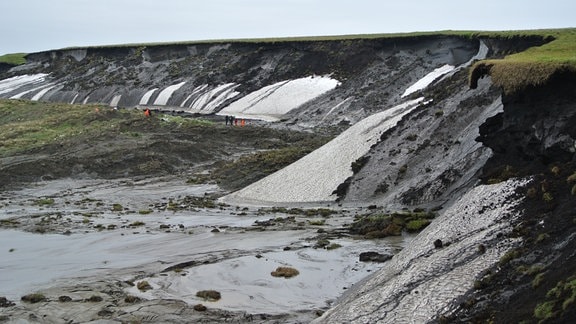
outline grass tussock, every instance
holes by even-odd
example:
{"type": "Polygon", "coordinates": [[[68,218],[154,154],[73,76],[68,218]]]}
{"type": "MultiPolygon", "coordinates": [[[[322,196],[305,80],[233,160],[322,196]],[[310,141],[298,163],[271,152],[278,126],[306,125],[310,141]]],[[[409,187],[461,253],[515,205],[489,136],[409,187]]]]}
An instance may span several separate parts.
{"type": "Polygon", "coordinates": [[[274,277],[279,277],[290,278],[298,275],[299,273],[299,271],[297,269],[289,267],[278,267],[275,271],[271,272],[271,275],[274,277]]]}
{"type": "Polygon", "coordinates": [[[382,238],[390,236],[397,236],[401,235],[403,231],[415,233],[420,231],[429,225],[432,220],[436,216],[434,212],[419,210],[415,210],[411,212],[409,211],[390,213],[377,213],[365,215],[357,215],[354,222],[350,226],[350,233],[360,235],[366,238],[382,238]]]}
{"type": "Polygon", "coordinates": [[[576,299],[576,275],[574,275],[565,280],[559,281],[554,287],[547,292],[546,296],[546,300],[537,305],[534,310],[534,317],[542,321],[551,320],[555,318],[561,317],[564,313],[569,312],[573,309],[576,299]]]}
{"type": "Polygon", "coordinates": [[[47,299],[43,294],[39,293],[33,293],[21,297],[21,300],[25,302],[32,303],[36,303],[46,301],[47,299]]]}
{"type": "Polygon", "coordinates": [[[208,301],[216,301],[221,299],[221,293],[217,291],[213,290],[201,290],[203,291],[198,291],[196,294],[196,296],[208,301]]]}

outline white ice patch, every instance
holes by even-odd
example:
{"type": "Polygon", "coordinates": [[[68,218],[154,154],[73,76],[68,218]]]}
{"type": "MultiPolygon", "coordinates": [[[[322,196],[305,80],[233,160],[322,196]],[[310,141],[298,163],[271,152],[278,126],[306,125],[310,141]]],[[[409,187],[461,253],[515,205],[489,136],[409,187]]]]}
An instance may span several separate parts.
{"type": "Polygon", "coordinates": [[[448,73],[444,74],[438,81],[439,82],[453,75],[457,72],[464,68],[468,67],[473,63],[478,60],[482,60],[486,58],[489,51],[489,49],[486,44],[482,41],[480,41],[480,44],[479,49],[476,55],[472,57],[469,61],[460,65],[448,73]]]}
{"type": "Polygon", "coordinates": [[[29,93],[35,92],[48,87],[52,87],[54,85],[52,84],[46,84],[21,92],[17,93],[17,94],[10,97],[10,99],[19,99],[28,94],[29,93]]]}
{"type": "Polygon", "coordinates": [[[39,101],[46,93],[58,85],[53,85],[43,89],[36,94],[30,99],[33,101],[39,101]]]}
{"type": "Polygon", "coordinates": [[[154,105],[166,105],[168,101],[174,92],[182,87],[186,82],[182,82],[177,84],[166,87],[165,89],[160,92],[154,103],[154,105]]]}
{"type": "Polygon", "coordinates": [[[110,104],[111,107],[117,107],[120,100],[122,96],[123,95],[115,95],[111,101],[110,104]]]}
{"type": "Polygon", "coordinates": [[[77,94],[76,93],[74,97],[71,101],[70,104],[74,104],[79,95],[78,93],[77,94]]]}
{"type": "Polygon", "coordinates": [[[28,75],[22,75],[2,80],[0,80],[0,94],[8,93],[14,91],[23,86],[33,85],[41,83],[45,81],[45,77],[49,74],[42,74],[28,75]]]}
{"type": "MultiPolygon", "coordinates": [[[[203,93],[194,91],[193,94],[197,94],[195,98],[191,103],[189,107],[193,111],[205,113],[210,113],[221,104],[228,99],[232,98],[238,95],[240,93],[234,90],[240,85],[233,83],[229,83],[227,84],[221,85],[213,89],[208,91],[204,91],[203,93]]],[[[208,87],[204,85],[202,91],[208,87]]]]}
{"type": "Polygon", "coordinates": [[[478,53],[467,62],[460,66],[458,67],[461,68],[470,66],[473,62],[478,60],[482,60],[486,58],[489,51],[489,49],[487,45],[482,41],[480,41],[480,45],[479,48],[478,53]]]}
{"type": "Polygon", "coordinates": [[[333,89],[340,84],[340,82],[327,76],[312,76],[303,78],[283,81],[257,90],[234,102],[220,111],[218,115],[232,115],[250,118],[274,121],[279,119],[283,115],[309,101],[333,89]]]}
{"type": "Polygon", "coordinates": [[[401,104],[382,112],[372,115],[357,123],[328,143],[292,164],[261,180],[223,198],[224,201],[253,203],[321,202],[333,201],[337,198],[331,193],[353,173],[350,164],[368,152],[371,146],[379,140],[381,134],[397,124],[402,117],[418,106],[424,98],[418,98],[401,104]]]}
{"type": "Polygon", "coordinates": [[[402,97],[405,97],[413,93],[425,88],[438,78],[443,75],[455,69],[455,67],[447,64],[441,67],[440,67],[429,73],[421,79],[406,89],[402,97]]]}
{"type": "Polygon", "coordinates": [[[180,107],[190,107],[186,105],[188,105],[188,101],[192,98],[199,95],[201,93],[209,86],[205,84],[206,85],[199,86],[194,89],[191,94],[187,96],[185,100],[181,103],[180,107]]]}
{"type": "Polygon", "coordinates": [[[320,123],[323,123],[326,118],[333,112],[349,102],[354,98],[350,97],[344,100],[336,105],[332,108],[326,114],[322,119],[320,123]]]}
{"type": "Polygon", "coordinates": [[[142,97],[139,103],[141,105],[147,105],[151,97],[158,89],[157,87],[146,92],[142,97]]]}

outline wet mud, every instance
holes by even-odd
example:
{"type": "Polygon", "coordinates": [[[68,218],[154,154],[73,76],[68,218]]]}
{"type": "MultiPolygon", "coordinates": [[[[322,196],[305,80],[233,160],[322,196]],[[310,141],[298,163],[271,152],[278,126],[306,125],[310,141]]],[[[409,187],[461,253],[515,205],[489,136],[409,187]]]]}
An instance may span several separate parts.
{"type": "Polygon", "coordinates": [[[82,322],[104,319],[120,322],[189,322],[192,318],[199,321],[308,322],[318,317],[348,288],[380,268],[383,264],[376,262],[360,262],[359,255],[367,250],[391,255],[402,249],[412,237],[402,236],[367,241],[350,234],[346,228],[356,215],[367,211],[360,208],[329,206],[302,209],[270,208],[226,205],[216,199],[222,192],[217,185],[191,185],[176,176],[143,179],[89,180],[67,179],[39,182],[26,188],[3,191],[0,197],[0,247],[2,296],[15,305],[2,308],[2,320],[28,319],[32,322],[66,323],[70,320],[82,322]],[[291,278],[274,277],[270,273],[280,266],[296,268],[300,274],[291,278]],[[216,290],[222,297],[215,301],[196,296],[201,290],[216,290]],[[31,294],[42,296],[33,302],[21,298],[31,294]]]}

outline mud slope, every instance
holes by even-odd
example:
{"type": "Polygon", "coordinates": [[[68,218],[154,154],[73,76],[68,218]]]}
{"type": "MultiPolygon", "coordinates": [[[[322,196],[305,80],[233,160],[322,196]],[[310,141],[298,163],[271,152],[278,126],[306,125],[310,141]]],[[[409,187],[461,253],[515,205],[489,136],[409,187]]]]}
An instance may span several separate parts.
{"type": "MultiPolygon", "coordinates": [[[[558,73],[547,85],[502,96],[501,111],[480,125],[478,140],[492,150],[491,156],[483,159],[479,176],[485,184],[473,188],[463,195],[454,195],[453,200],[435,221],[380,271],[346,293],[337,305],[316,321],[320,323],[395,323],[403,321],[441,323],[483,322],[506,323],[531,322],[572,323],[576,317],[571,297],[574,293],[572,286],[575,270],[574,248],[576,176],[574,123],[576,116],[576,102],[573,90],[576,77],[569,73],[558,73]]],[[[450,154],[450,148],[439,150],[450,154]]]]}
{"type": "MultiPolygon", "coordinates": [[[[253,102],[239,108],[242,98],[260,92],[273,96],[286,88],[279,85],[293,85],[290,92],[275,101],[304,97],[308,100],[292,102],[283,108],[284,119],[292,118],[290,123],[302,126],[351,124],[374,113],[397,104],[406,90],[429,72],[444,66],[456,66],[468,61],[479,51],[480,40],[453,36],[432,36],[371,39],[348,39],[329,41],[234,42],[226,43],[138,46],[67,49],[29,54],[25,65],[14,67],[0,74],[0,97],[71,103],[98,103],[121,107],[149,106],[161,109],[211,114],[234,104],[231,114],[247,109],[253,102]],[[313,76],[329,77],[329,86],[314,81],[313,76]],[[317,89],[304,94],[302,88],[317,89]],[[299,93],[296,88],[299,83],[302,87],[299,93]]],[[[492,56],[511,49],[496,41],[492,41],[492,56]]],[[[515,47],[524,48],[541,39],[520,41],[515,47]]]]}

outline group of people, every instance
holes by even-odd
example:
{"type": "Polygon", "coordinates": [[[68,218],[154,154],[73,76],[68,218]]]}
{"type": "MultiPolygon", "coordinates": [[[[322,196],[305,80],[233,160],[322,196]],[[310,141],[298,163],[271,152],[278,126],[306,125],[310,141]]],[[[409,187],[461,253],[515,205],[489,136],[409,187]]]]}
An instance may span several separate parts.
{"type": "MultiPolygon", "coordinates": [[[[246,125],[246,120],[243,118],[237,118],[234,116],[227,116],[229,115],[225,116],[225,121],[226,125],[242,126],[240,127],[242,127],[246,125]]],[[[147,117],[151,117],[152,112],[151,111],[149,108],[145,108],[144,111],[144,115],[147,117]]]]}
{"type": "Polygon", "coordinates": [[[242,127],[246,125],[246,120],[242,118],[239,119],[234,116],[225,116],[225,121],[226,125],[232,125],[236,126],[240,125],[242,127]]]}

